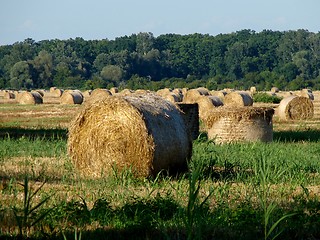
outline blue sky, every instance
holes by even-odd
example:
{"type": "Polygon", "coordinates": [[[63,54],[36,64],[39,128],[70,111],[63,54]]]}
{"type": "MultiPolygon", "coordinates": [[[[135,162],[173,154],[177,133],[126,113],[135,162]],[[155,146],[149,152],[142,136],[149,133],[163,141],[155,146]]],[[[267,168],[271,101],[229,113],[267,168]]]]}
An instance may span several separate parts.
{"type": "Polygon", "coordinates": [[[1,0],[0,9],[0,45],[12,44],[30,37],[36,41],[51,39],[65,39],[81,37],[87,40],[96,39],[109,39],[141,32],[151,32],[156,36],[169,33],[184,34],[200,33],[214,35],[222,33],[229,33],[245,29],[249,29],[259,32],[265,29],[284,31],[290,30],[305,29],[316,33],[320,31],[320,0],[198,0],[194,1],[184,0],[92,0],[88,1],[77,0],[1,0]]]}

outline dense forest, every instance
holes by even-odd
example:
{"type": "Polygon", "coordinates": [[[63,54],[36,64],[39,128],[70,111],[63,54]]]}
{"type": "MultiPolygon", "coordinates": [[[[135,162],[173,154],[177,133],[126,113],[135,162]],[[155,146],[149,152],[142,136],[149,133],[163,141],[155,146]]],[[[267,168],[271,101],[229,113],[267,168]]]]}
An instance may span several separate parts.
{"type": "Polygon", "coordinates": [[[117,87],[122,88],[155,90],[166,87],[187,87],[191,88],[203,86],[211,90],[224,88],[247,89],[254,85],[258,90],[268,90],[275,86],[283,90],[296,90],[304,88],[320,89],[320,33],[313,33],[303,29],[295,31],[276,31],[266,30],[259,32],[244,30],[232,33],[213,36],[206,34],[192,34],[188,35],[166,34],[156,37],[151,33],[143,32],[117,38],[113,40],[85,40],[79,37],[74,39],[62,40],[55,39],[36,42],[31,38],[9,45],[0,46],[0,89],[38,89],[51,87],[87,89],[117,87]]]}

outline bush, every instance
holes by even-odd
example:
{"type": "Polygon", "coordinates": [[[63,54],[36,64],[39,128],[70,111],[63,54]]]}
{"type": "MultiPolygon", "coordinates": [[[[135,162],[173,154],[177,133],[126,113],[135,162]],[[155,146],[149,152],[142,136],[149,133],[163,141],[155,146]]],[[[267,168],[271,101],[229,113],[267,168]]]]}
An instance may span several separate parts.
{"type": "Polygon", "coordinates": [[[253,101],[255,102],[272,103],[280,103],[280,101],[284,98],[277,96],[273,96],[267,93],[255,93],[253,96],[253,101]]]}

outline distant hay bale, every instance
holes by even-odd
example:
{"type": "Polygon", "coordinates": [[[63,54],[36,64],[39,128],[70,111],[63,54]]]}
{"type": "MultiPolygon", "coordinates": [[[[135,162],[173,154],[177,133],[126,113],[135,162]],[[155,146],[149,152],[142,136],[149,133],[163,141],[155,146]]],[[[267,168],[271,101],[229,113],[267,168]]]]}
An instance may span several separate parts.
{"type": "Polygon", "coordinates": [[[130,94],[134,93],[134,91],[130,89],[124,89],[117,94],[121,96],[132,95],[130,94]]]}
{"type": "Polygon", "coordinates": [[[252,106],[253,104],[253,100],[249,93],[245,92],[231,92],[224,96],[224,106],[235,107],[252,106]]]}
{"type": "Polygon", "coordinates": [[[278,93],[279,92],[279,88],[275,87],[272,87],[271,90],[272,93],[278,93]]]}
{"type": "Polygon", "coordinates": [[[187,129],[183,119],[182,114],[178,107],[166,100],[154,94],[133,94],[129,96],[110,96],[85,107],[80,113],[72,122],[69,129],[68,146],[68,152],[72,160],[75,165],[83,175],[95,177],[110,173],[113,168],[120,170],[127,168],[131,168],[131,170],[136,177],[145,177],[157,175],[160,171],[165,170],[172,172],[186,168],[187,162],[191,155],[192,147],[192,143],[188,135],[187,129]]]}
{"type": "Polygon", "coordinates": [[[196,140],[198,138],[199,134],[199,110],[198,105],[197,103],[193,104],[179,103],[177,103],[178,106],[184,114],[182,115],[188,131],[189,135],[192,140],[196,140]]]}
{"type": "Polygon", "coordinates": [[[43,103],[43,99],[40,93],[36,92],[23,92],[21,93],[20,93],[17,100],[19,104],[41,104],[43,103]]]}
{"type": "Polygon", "coordinates": [[[50,87],[49,92],[52,93],[58,88],[55,87],[50,87]]]}
{"type": "Polygon", "coordinates": [[[212,91],[209,93],[213,96],[216,96],[220,98],[222,102],[224,102],[224,98],[227,93],[228,92],[221,90],[223,91],[212,91]]]}
{"type": "Polygon", "coordinates": [[[257,92],[257,91],[256,87],[252,86],[251,88],[250,86],[250,93],[253,94],[257,92]]]}
{"type": "Polygon", "coordinates": [[[33,90],[30,92],[37,92],[43,97],[44,97],[45,91],[46,90],[38,89],[37,90],[33,90]]]}
{"type": "Polygon", "coordinates": [[[215,109],[208,115],[204,121],[207,128],[208,138],[219,144],[225,143],[255,141],[267,142],[271,142],[273,138],[273,128],[272,119],[274,112],[274,108],[242,107],[235,108],[225,107],[215,109]]]}
{"type": "Polygon", "coordinates": [[[15,99],[16,97],[14,93],[9,91],[4,91],[3,96],[4,99],[15,99]]]}
{"type": "Polygon", "coordinates": [[[196,101],[199,97],[200,96],[205,96],[210,95],[205,93],[208,93],[204,90],[202,89],[198,90],[200,89],[191,89],[189,90],[185,93],[183,98],[183,102],[188,103],[196,103],[196,101]]]}
{"type": "Polygon", "coordinates": [[[202,119],[206,116],[207,112],[216,107],[222,106],[223,104],[222,100],[219,97],[215,96],[204,95],[196,89],[192,89],[187,92],[183,100],[184,103],[192,104],[193,103],[197,103],[199,106],[199,115],[200,119],[202,119]]]}
{"type": "Polygon", "coordinates": [[[277,113],[278,117],[282,120],[304,120],[313,118],[314,112],[314,107],[312,101],[308,98],[299,96],[291,95],[281,100],[280,104],[277,108],[277,113]]]}
{"type": "Polygon", "coordinates": [[[64,90],[63,89],[53,88],[52,91],[50,87],[50,92],[53,97],[59,97],[57,98],[61,97],[62,93],[63,95],[64,90]]]}
{"type": "Polygon", "coordinates": [[[164,88],[162,89],[158,89],[160,90],[156,91],[156,95],[157,94],[160,96],[164,96],[171,93],[172,91],[172,90],[168,88],[164,88]]]}
{"type": "Polygon", "coordinates": [[[111,92],[112,96],[113,95],[117,93],[119,93],[119,89],[117,87],[113,87],[108,90],[111,92]]]}
{"type": "Polygon", "coordinates": [[[182,98],[178,95],[172,92],[169,93],[162,96],[162,97],[167,100],[173,103],[182,102],[182,98]]]}
{"type": "Polygon", "coordinates": [[[136,89],[134,93],[137,94],[150,94],[155,93],[153,91],[149,90],[141,89],[137,89],[137,91],[136,89]]]}
{"type": "Polygon", "coordinates": [[[299,94],[298,92],[298,96],[309,98],[310,100],[314,100],[314,96],[313,93],[306,90],[301,90],[299,94]]]}
{"type": "Polygon", "coordinates": [[[60,98],[60,104],[82,104],[82,103],[84,99],[82,93],[79,91],[78,90],[72,91],[68,90],[70,91],[65,91],[60,98]]]}
{"type": "Polygon", "coordinates": [[[203,95],[207,96],[210,95],[210,91],[206,88],[204,87],[200,87],[195,89],[202,95],[203,95]]]}
{"type": "Polygon", "coordinates": [[[93,90],[92,91],[89,98],[87,98],[85,102],[86,104],[90,104],[96,101],[98,101],[107,97],[112,96],[112,93],[109,91],[111,90],[98,88],[93,90]]]}
{"type": "Polygon", "coordinates": [[[84,98],[84,100],[88,99],[91,95],[92,90],[87,90],[83,92],[82,93],[82,94],[84,98]]]}

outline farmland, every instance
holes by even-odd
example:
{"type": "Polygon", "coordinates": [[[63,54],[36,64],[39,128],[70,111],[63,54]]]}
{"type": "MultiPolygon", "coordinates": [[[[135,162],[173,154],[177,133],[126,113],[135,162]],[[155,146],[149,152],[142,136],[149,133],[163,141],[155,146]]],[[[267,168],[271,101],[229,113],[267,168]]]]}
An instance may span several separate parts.
{"type": "MultiPolygon", "coordinates": [[[[85,178],[78,174],[67,154],[67,129],[70,122],[83,106],[79,105],[61,105],[52,99],[40,105],[21,105],[0,99],[0,192],[0,238],[14,239],[21,237],[32,239],[150,239],[271,239],[275,237],[282,239],[320,239],[320,233],[320,160],[320,93],[315,91],[315,114],[313,119],[305,121],[280,121],[275,115],[273,121],[273,143],[240,143],[217,145],[208,140],[205,133],[201,133],[199,137],[193,144],[193,155],[189,165],[189,171],[178,176],[160,176],[148,179],[135,179],[129,169],[120,172],[115,170],[100,179],[85,178]]],[[[260,103],[253,103],[257,106],[264,105],[260,103]]]]}

